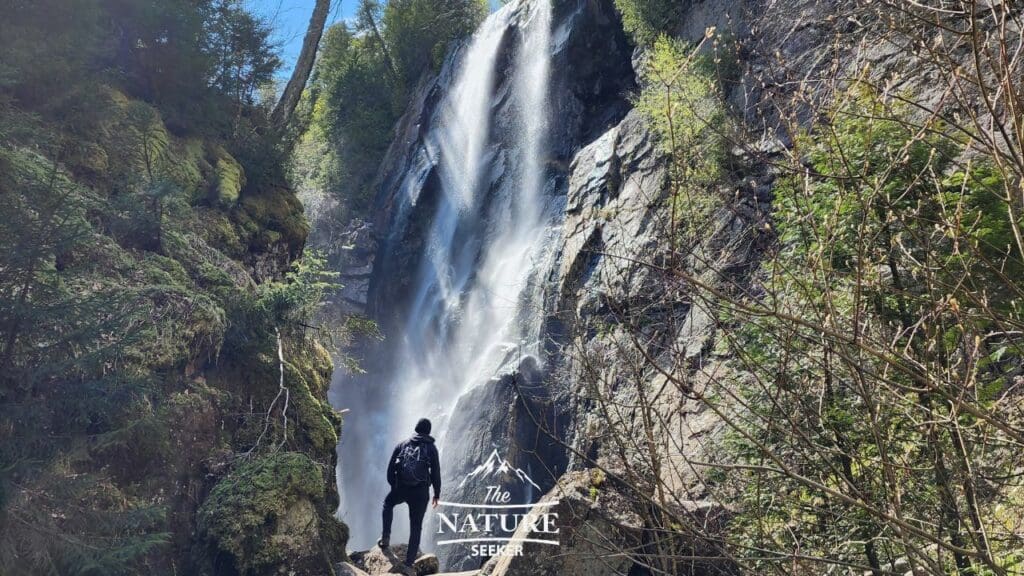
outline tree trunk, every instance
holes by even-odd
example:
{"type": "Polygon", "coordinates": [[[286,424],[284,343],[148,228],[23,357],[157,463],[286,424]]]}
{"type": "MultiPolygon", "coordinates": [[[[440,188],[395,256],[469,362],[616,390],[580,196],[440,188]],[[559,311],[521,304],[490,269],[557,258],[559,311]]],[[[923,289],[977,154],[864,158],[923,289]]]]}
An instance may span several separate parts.
{"type": "Polygon", "coordinates": [[[303,90],[312,71],[321,37],[323,33],[330,8],[331,0],[317,0],[310,21],[299,57],[291,76],[280,99],[271,113],[271,126],[278,131],[283,131],[299,102],[303,90]]]}
{"type": "MultiPolygon", "coordinates": [[[[361,4],[358,14],[362,24],[372,32],[375,40],[380,46],[386,67],[390,73],[392,81],[397,84],[399,80],[397,69],[392,58],[389,50],[378,27],[374,11],[366,2],[361,4]]],[[[379,6],[375,2],[372,6],[379,6]]]]}

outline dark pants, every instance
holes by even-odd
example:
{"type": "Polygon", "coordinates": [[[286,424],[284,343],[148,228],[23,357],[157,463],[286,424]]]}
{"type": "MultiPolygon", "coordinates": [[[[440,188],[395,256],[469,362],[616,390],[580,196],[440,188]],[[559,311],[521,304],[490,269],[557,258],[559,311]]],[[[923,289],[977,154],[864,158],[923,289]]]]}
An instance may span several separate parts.
{"type": "Polygon", "coordinates": [[[418,554],[423,521],[429,500],[429,485],[412,487],[392,486],[391,490],[384,500],[382,517],[383,523],[382,535],[386,538],[390,537],[393,518],[393,510],[396,505],[403,503],[407,503],[409,509],[410,529],[410,535],[405,563],[412,566],[418,554]]]}

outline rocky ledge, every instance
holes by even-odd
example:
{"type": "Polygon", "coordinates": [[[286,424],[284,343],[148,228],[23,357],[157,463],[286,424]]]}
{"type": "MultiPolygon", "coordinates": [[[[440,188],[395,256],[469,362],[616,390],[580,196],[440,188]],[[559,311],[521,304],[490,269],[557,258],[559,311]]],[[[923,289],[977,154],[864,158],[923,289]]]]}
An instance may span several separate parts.
{"type": "MultiPolygon", "coordinates": [[[[375,546],[370,550],[350,553],[350,562],[343,562],[336,567],[336,575],[341,576],[368,576],[384,574],[406,574],[420,576],[439,574],[439,560],[434,554],[421,554],[414,563],[413,570],[407,572],[402,563],[408,546],[402,545],[394,545],[385,550],[375,546]]],[[[462,576],[468,576],[476,573],[463,573],[462,576]]]]}

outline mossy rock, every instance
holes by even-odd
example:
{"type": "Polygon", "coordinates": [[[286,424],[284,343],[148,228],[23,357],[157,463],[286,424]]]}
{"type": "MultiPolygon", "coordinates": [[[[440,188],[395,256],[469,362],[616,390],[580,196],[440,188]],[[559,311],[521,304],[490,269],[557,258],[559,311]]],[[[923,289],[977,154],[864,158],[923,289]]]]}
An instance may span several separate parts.
{"type": "Polygon", "coordinates": [[[304,215],[303,207],[291,190],[279,187],[267,187],[254,190],[246,189],[239,203],[240,209],[236,215],[236,219],[243,228],[251,232],[253,240],[266,244],[255,246],[262,251],[277,242],[284,242],[288,247],[290,255],[298,255],[309,232],[309,227],[304,215]]]}
{"type": "Polygon", "coordinates": [[[237,260],[244,257],[247,246],[247,241],[243,239],[243,235],[251,232],[240,228],[240,224],[234,221],[224,211],[205,207],[197,207],[195,214],[196,222],[194,231],[204,239],[209,245],[218,247],[221,252],[237,260]]]}
{"type": "Polygon", "coordinates": [[[167,286],[184,289],[191,285],[190,277],[181,262],[172,258],[153,253],[142,253],[138,261],[139,270],[147,284],[167,286]]]}
{"type": "Polygon", "coordinates": [[[346,549],[350,534],[349,527],[332,515],[322,519],[320,534],[325,549],[337,554],[336,561],[348,561],[346,549]]]}
{"type": "Polygon", "coordinates": [[[309,385],[311,393],[318,397],[325,397],[329,388],[334,366],[329,352],[319,341],[311,340],[303,345],[303,353],[295,357],[293,361],[297,368],[302,371],[309,385]]]}
{"type": "MultiPolygon", "coordinates": [[[[37,145],[9,143],[0,147],[0,192],[10,215],[37,219],[40,202],[60,194],[63,236],[60,248],[40,260],[39,276],[48,282],[43,298],[61,298],[35,306],[46,310],[56,342],[70,326],[84,334],[69,353],[82,371],[97,370],[86,379],[101,392],[82,396],[111,407],[94,425],[99,431],[77,450],[68,473],[97,479],[107,509],[153,509],[154,527],[138,525],[140,533],[168,532],[167,556],[176,566],[193,543],[200,574],[330,574],[330,562],[343,559],[348,527],[335,519],[334,462],[339,420],[325,399],[330,373],[330,356],[313,342],[286,343],[290,392],[288,442],[281,447],[282,431],[277,418],[252,458],[238,463],[235,450],[251,449],[262,431],[263,415],[278,390],[278,363],[271,333],[261,310],[255,309],[257,279],[283,276],[288,261],[300,252],[308,230],[299,202],[287,187],[256,188],[235,159],[219,145],[168,130],[156,107],[104,88],[95,117],[81,134],[62,134],[59,128],[31,130],[37,145]],[[44,155],[46,140],[58,134],[72,139],[58,163],[44,155]],[[234,357],[222,353],[229,328],[240,331],[234,357]],[[253,249],[256,238],[264,239],[273,259],[253,249]],[[160,243],[147,242],[157,229],[160,243]]],[[[164,564],[152,564],[152,570],[164,574],[164,564]]],[[[0,481],[0,509],[5,486],[0,481]]]]}
{"type": "Polygon", "coordinates": [[[183,140],[176,140],[170,149],[166,169],[169,179],[185,192],[190,203],[194,203],[203,196],[203,191],[208,187],[207,183],[213,179],[214,168],[208,160],[206,152],[207,146],[203,140],[196,138],[190,138],[183,140]]]}
{"type": "Polygon", "coordinates": [[[227,395],[199,381],[194,381],[184,390],[170,394],[159,408],[159,419],[164,422],[168,431],[166,440],[171,448],[170,461],[180,467],[187,461],[200,457],[209,456],[227,447],[226,435],[220,425],[220,412],[219,407],[227,401],[227,395]]]}
{"type": "Polygon", "coordinates": [[[285,363],[285,384],[290,390],[292,404],[296,411],[295,430],[290,433],[299,433],[304,440],[315,450],[319,453],[328,452],[338,444],[340,428],[340,419],[330,405],[314,396],[304,373],[299,371],[293,364],[285,363]]]}
{"type": "Polygon", "coordinates": [[[211,548],[215,570],[255,576],[275,574],[328,572],[329,556],[344,555],[326,547],[339,544],[339,530],[320,509],[325,493],[324,481],[319,467],[306,455],[294,451],[259,457],[245,463],[219,481],[198,512],[199,537],[211,548]],[[326,528],[322,539],[321,528],[326,528]]]}
{"type": "Polygon", "coordinates": [[[208,150],[208,160],[213,167],[215,172],[212,191],[215,199],[220,205],[227,206],[234,205],[238,200],[242,190],[246,183],[246,179],[244,171],[240,164],[222,147],[218,145],[209,145],[208,150]]]}
{"type": "Polygon", "coordinates": [[[96,143],[90,142],[83,142],[79,146],[73,147],[66,162],[66,164],[73,169],[77,168],[92,176],[99,176],[104,174],[108,171],[110,164],[107,152],[103,147],[96,143]]]}

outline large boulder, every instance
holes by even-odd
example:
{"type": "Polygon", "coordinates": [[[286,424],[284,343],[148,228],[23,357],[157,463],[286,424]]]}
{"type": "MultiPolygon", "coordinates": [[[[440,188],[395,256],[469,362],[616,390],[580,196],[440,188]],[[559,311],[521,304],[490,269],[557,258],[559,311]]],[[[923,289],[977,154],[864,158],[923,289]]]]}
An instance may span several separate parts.
{"type": "MultiPolygon", "coordinates": [[[[635,549],[641,545],[642,518],[634,513],[617,493],[609,492],[598,496],[590,472],[567,473],[555,488],[545,495],[531,513],[553,512],[558,515],[558,546],[528,542],[523,543],[522,555],[496,556],[486,563],[481,573],[487,576],[593,576],[597,574],[626,574],[633,563],[623,550],[635,549]],[[553,506],[547,506],[551,502],[558,502],[553,506]]],[[[551,540],[550,535],[533,534],[529,524],[522,523],[512,537],[516,540],[531,538],[551,540]]]]}
{"type": "MultiPolygon", "coordinates": [[[[484,566],[480,574],[487,576],[590,576],[619,574],[644,575],[654,573],[648,568],[653,560],[663,561],[667,545],[670,555],[678,558],[670,570],[679,576],[702,576],[734,574],[734,567],[725,560],[707,560],[720,555],[709,542],[708,536],[721,531],[727,518],[726,510],[710,502],[688,502],[677,506],[673,513],[676,518],[685,518],[687,526],[672,525],[669,529],[652,528],[650,514],[644,513],[645,501],[636,494],[609,480],[597,469],[569,473],[530,511],[535,514],[547,512],[557,514],[557,545],[523,541],[521,554],[492,557],[484,566]],[[655,551],[651,543],[654,533],[660,536],[660,545],[655,551]]],[[[512,540],[552,540],[551,534],[533,530],[538,524],[521,522],[512,540]]]]}
{"type": "Polygon", "coordinates": [[[218,482],[198,512],[199,535],[217,573],[231,573],[249,576],[263,576],[291,574],[317,574],[326,572],[332,561],[343,560],[348,529],[335,519],[327,504],[323,477],[317,464],[303,453],[286,452],[256,458],[241,465],[218,482]]]}
{"type": "MultiPolygon", "coordinates": [[[[540,366],[534,358],[526,357],[519,362],[514,371],[479,385],[459,398],[449,424],[446,438],[459,438],[459,449],[448,455],[443,481],[445,500],[468,503],[485,501],[489,486],[499,486],[508,493],[512,503],[532,503],[552,487],[565,468],[567,459],[564,447],[548,432],[566,427],[568,403],[543,384],[540,366]],[[479,467],[500,459],[509,471],[521,471],[527,478],[508,472],[490,475],[488,482],[468,481],[479,467]]],[[[466,544],[439,546],[439,554],[447,570],[466,570],[480,567],[480,559],[472,556],[466,544]]],[[[504,536],[497,529],[487,536],[497,537],[504,536]]]]}

